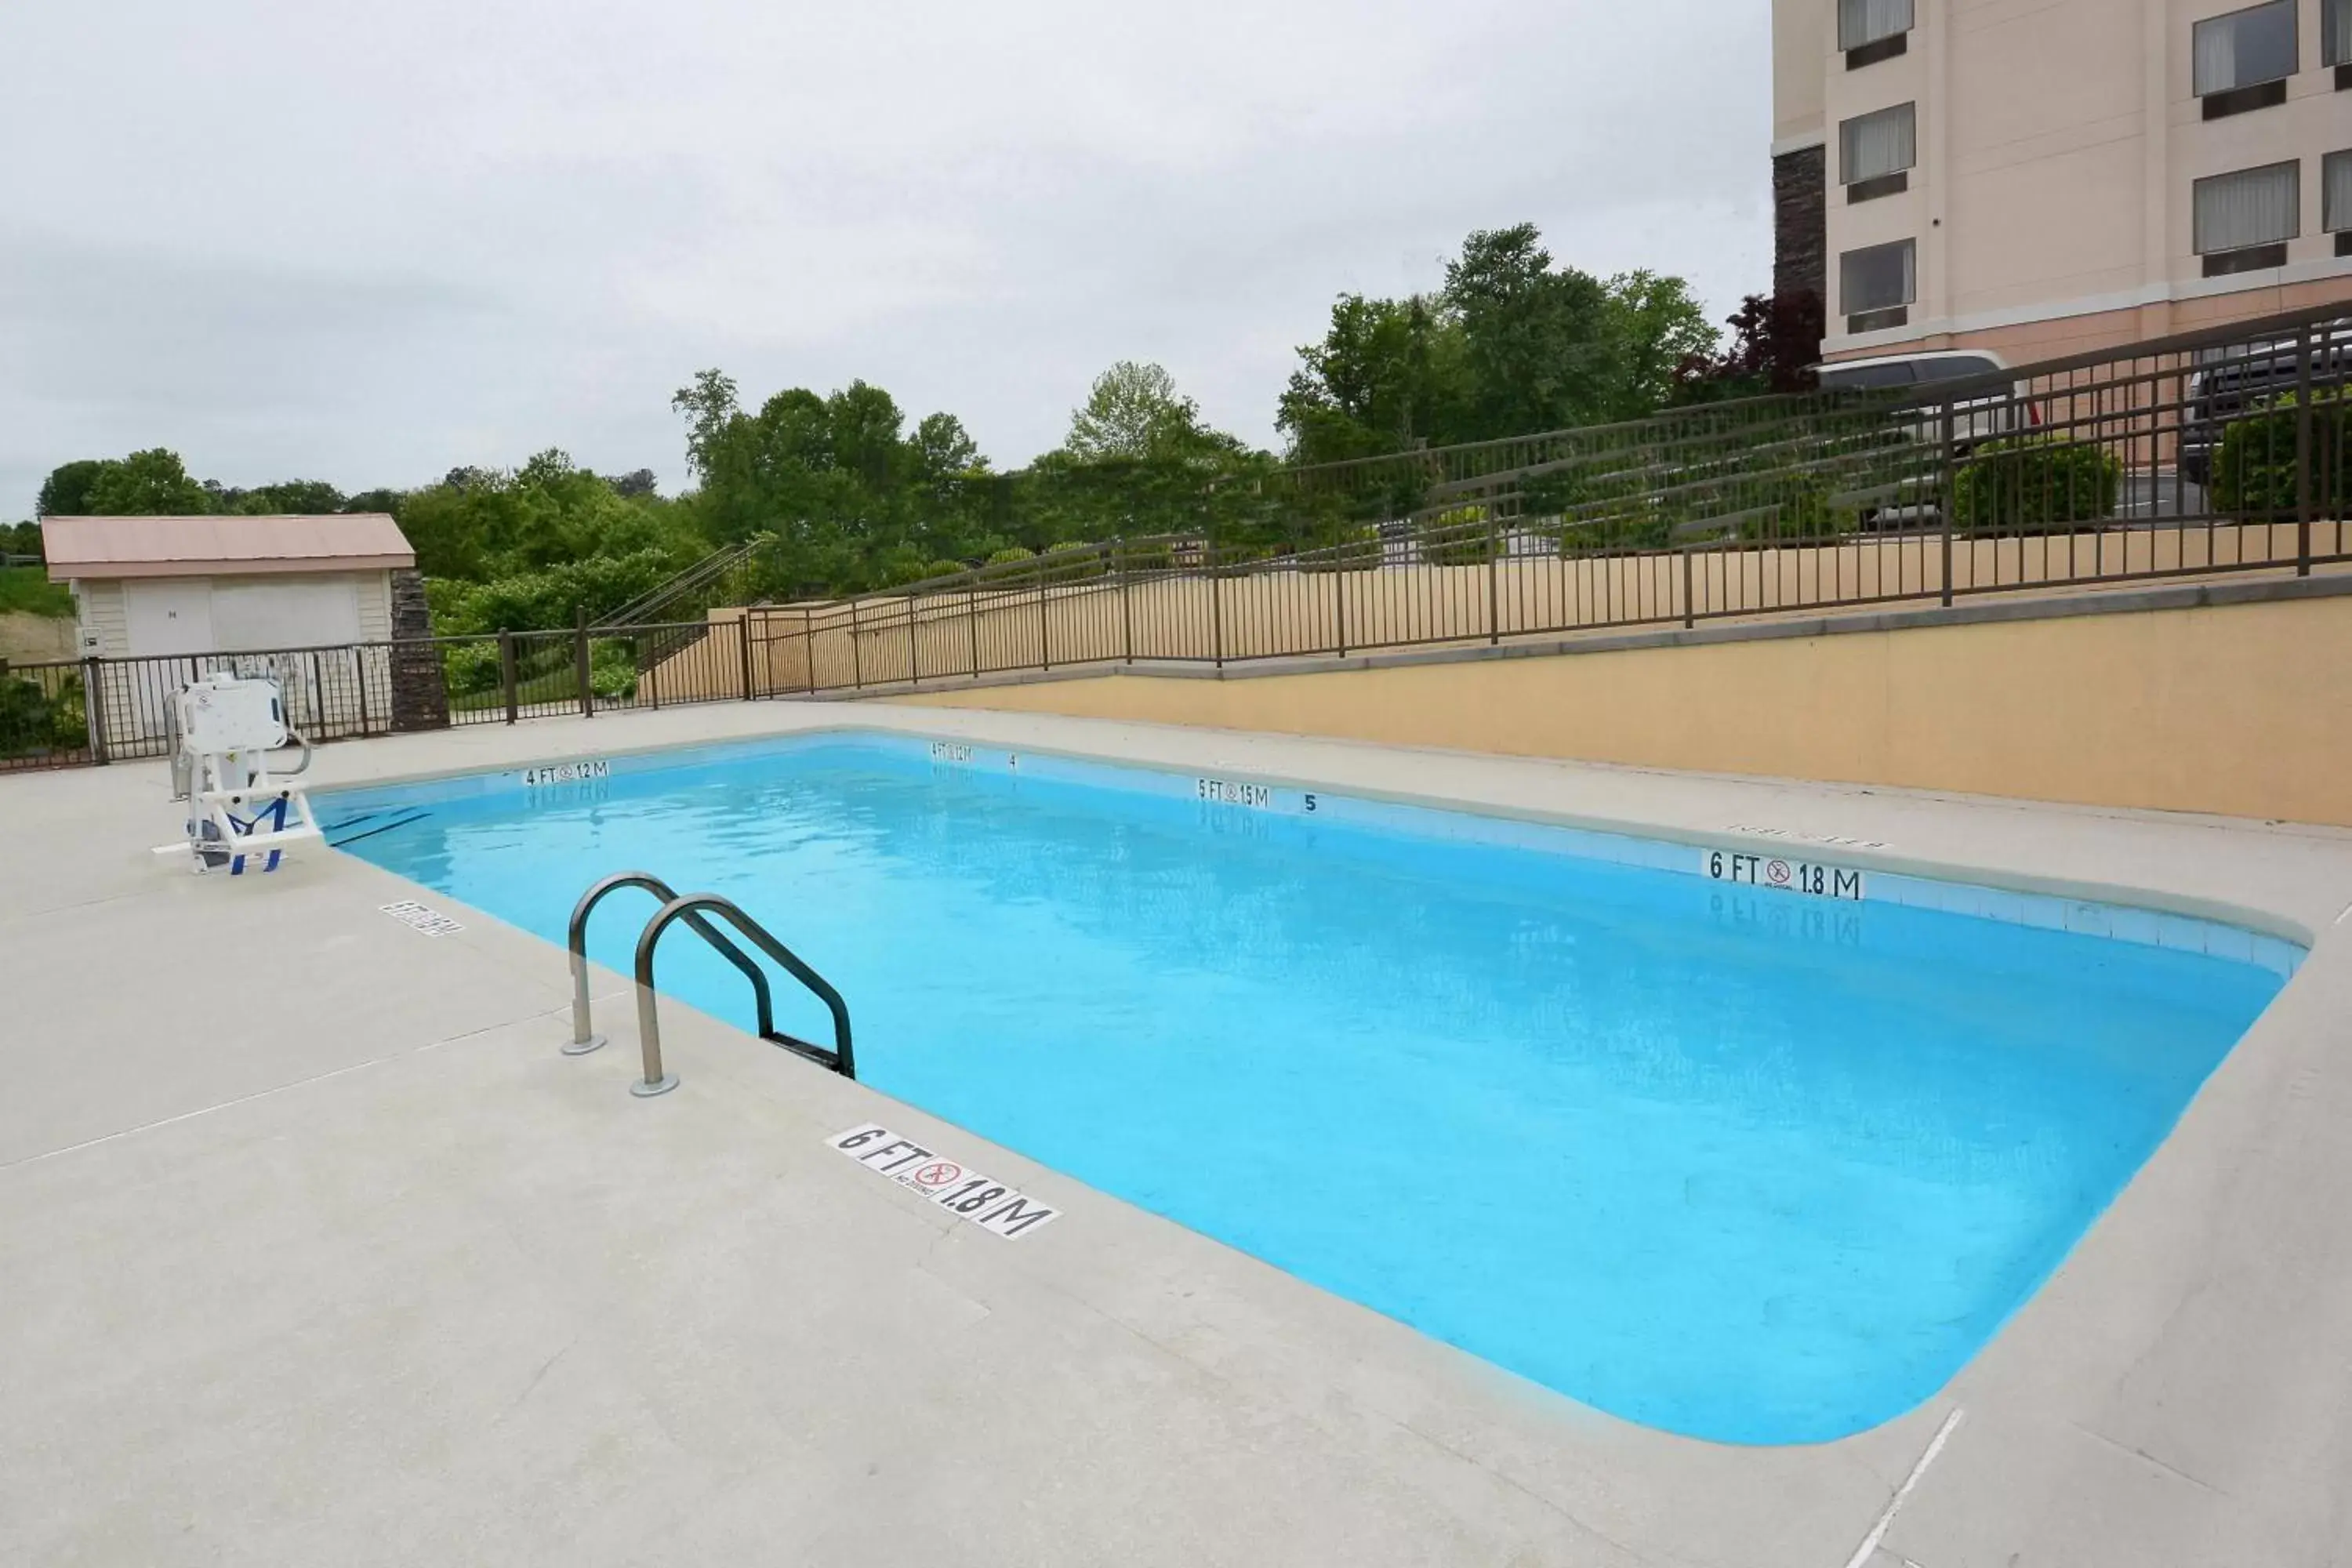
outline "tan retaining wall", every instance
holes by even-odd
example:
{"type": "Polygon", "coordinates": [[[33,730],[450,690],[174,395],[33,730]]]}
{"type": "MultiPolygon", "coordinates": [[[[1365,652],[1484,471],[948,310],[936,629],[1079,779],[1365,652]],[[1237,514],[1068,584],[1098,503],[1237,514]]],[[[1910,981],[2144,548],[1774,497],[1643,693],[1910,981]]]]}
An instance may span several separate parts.
{"type": "MultiPolygon", "coordinates": [[[[1338,572],[1276,569],[1226,575],[1090,580],[985,593],[872,598],[846,604],[753,610],[750,641],[756,689],[762,694],[838,690],[1131,659],[1212,662],[1507,639],[1580,630],[1779,615],[1844,605],[1933,601],[1944,583],[1943,543],[1937,536],[1907,536],[1806,545],[1577,558],[1530,557],[1475,565],[1403,565],[1338,572]]],[[[2294,526],[2223,524],[1957,541],[1951,556],[1955,590],[1965,595],[2079,592],[2080,581],[2294,562],[2301,542],[2294,526]]],[[[654,671],[664,701],[741,695],[741,656],[691,648],[654,671]]],[[[2312,529],[2311,550],[2319,558],[2344,553],[2349,524],[2322,521],[2312,529]]],[[[713,640],[736,647],[738,610],[713,611],[713,640]]]]}
{"type": "Polygon", "coordinates": [[[1233,728],[1701,771],[1895,785],[2063,802],[2205,812],[2352,826],[2352,595],[2114,613],[1220,680],[1122,676],[919,695],[904,702],[1233,728]]]}

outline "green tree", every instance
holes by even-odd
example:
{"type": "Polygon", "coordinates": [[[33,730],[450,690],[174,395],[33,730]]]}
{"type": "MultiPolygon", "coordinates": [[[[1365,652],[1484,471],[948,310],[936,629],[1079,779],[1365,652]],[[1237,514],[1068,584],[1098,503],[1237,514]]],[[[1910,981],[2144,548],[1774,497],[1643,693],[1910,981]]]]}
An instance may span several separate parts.
{"type": "Polygon", "coordinates": [[[454,470],[442,483],[402,497],[397,515],[429,578],[480,583],[602,559],[652,555],[681,568],[706,548],[688,512],[657,498],[623,499],[607,480],[577,467],[562,451],[551,448],[510,474],[471,468],[454,470]]]}
{"type": "Polygon", "coordinates": [[[725,542],[765,538],[760,589],[782,595],[832,594],[887,585],[927,575],[941,562],[977,560],[1006,541],[1013,505],[1004,477],[993,474],[961,422],[946,413],[929,416],[908,431],[902,408],[886,390],[859,380],[825,396],[803,387],[779,392],[753,413],[741,408],[734,382],[710,370],[672,400],[687,421],[689,458],[701,483],[685,505],[710,537],[725,542]]]}
{"type": "Polygon", "coordinates": [[[1093,382],[1087,399],[1074,413],[1065,449],[1080,462],[1109,458],[1144,458],[1197,443],[1202,434],[1197,403],[1178,392],[1171,375],[1159,364],[1123,361],[1114,364],[1093,382]]]}
{"type": "Polygon", "coordinates": [[[709,459],[719,441],[740,413],[737,384],[717,368],[698,372],[690,385],[675,393],[671,406],[686,417],[688,424],[688,451],[689,463],[696,472],[708,478],[709,459]]]}
{"type": "Polygon", "coordinates": [[[1609,291],[1598,279],[1574,268],[1556,269],[1534,224],[1522,224],[1507,229],[1474,232],[1446,270],[1444,299],[1463,328],[1477,440],[1601,422],[1619,414],[1623,405],[1609,291]]]}
{"type": "Polygon", "coordinates": [[[1070,435],[1064,447],[1039,458],[1018,480],[1019,542],[1040,551],[1063,543],[1161,534],[1214,534],[1219,531],[1210,500],[1217,483],[1265,460],[1237,438],[1203,424],[1196,402],[1180,394],[1168,372],[1158,366],[1121,361],[1094,381],[1085,402],[1073,413],[1070,435]]]}
{"type": "Polygon", "coordinates": [[[1438,296],[1388,300],[1345,294],[1335,302],[1323,342],[1304,347],[1276,414],[1295,463],[1316,464],[1639,417],[1671,402],[1687,366],[1714,353],[1720,337],[1682,279],[1638,270],[1603,281],[1572,268],[1557,267],[1533,225],[1468,236],[1438,296]]]}
{"type": "Polygon", "coordinates": [[[929,416],[919,422],[910,439],[912,472],[919,481],[934,484],[970,474],[985,472],[989,465],[972,437],[956,416],[942,412],[929,416]]]}
{"type": "Polygon", "coordinates": [[[211,499],[204,486],[188,475],[178,455],[165,448],[135,452],[119,462],[107,463],[89,487],[84,500],[89,515],[106,516],[163,515],[205,515],[212,510],[211,499]]]}
{"type": "Polygon", "coordinates": [[[824,399],[824,438],[834,468],[854,477],[872,498],[892,497],[908,475],[910,455],[901,436],[906,418],[894,399],[884,390],[859,380],[824,399]]]}
{"type": "Polygon", "coordinates": [[[37,517],[89,515],[93,514],[88,500],[91,489],[112,464],[100,458],[70,461],[54,469],[39,489],[35,513],[37,517]]]}
{"type": "Polygon", "coordinates": [[[925,416],[908,438],[907,458],[909,482],[917,489],[910,542],[929,558],[925,574],[936,576],[944,562],[979,562],[1003,542],[1003,526],[1010,521],[1010,493],[1003,476],[995,474],[972,437],[956,416],[942,412],[925,416]]]}
{"type": "Polygon", "coordinates": [[[1458,321],[1441,303],[1418,295],[1404,300],[1373,300],[1350,293],[1336,301],[1324,342],[1300,348],[1301,368],[1293,374],[1279,404],[1277,424],[1289,440],[1294,461],[1318,463],[1379,455],[1466,438],[1471,426],[1471,389],[1465,336],[1458,321]]]}
{"type": "Polygon", "coordinates": [[[1720,347],[1721,336],[1683,279],[1638,270],[1612,279],[1605,287],[1607,321],[1614,361],[1614,403],[1609,416],[1620,419],[1640,419],[1667,405],[1675,396],[1680,376],[1689,365],[1708,363],[1720,347]]]}
{"type": "Polygon", "coordinates": [[[203,483],[214,511],[251,516],[329,515],[345,510],[347,500],[338,489],[323,481],[294,480],[247,489],[225,488],[211,479],[203,483]]]}

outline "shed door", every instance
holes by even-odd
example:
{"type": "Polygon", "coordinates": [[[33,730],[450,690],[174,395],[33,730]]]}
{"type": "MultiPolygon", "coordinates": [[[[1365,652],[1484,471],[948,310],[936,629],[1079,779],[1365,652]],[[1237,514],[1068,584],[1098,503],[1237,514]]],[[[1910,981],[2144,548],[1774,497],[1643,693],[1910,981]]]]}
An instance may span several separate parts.
{"type": "Polygon", "coordinates": [[[176,578],[127,582],[123,584],[127,637],[131,657],[149,657],[211,652],[215,650],[212,585],[207,578],[176,578]]]}
{"type": "Polygon", "coordinates": [[[343,646],[360,641],[361,626],[357,588],[352,578],[289,576],[255,582],[220,584],[213,595],[214,626],[222,650],[259,651],[343,646]]]}

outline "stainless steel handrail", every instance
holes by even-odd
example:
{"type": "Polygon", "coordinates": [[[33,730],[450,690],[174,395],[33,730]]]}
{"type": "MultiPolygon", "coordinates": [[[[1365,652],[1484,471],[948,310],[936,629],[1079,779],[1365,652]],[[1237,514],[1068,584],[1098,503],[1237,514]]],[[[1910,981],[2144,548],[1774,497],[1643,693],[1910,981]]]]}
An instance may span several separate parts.
{"type": "MultiPolygon", "coordinates": [[[[583,1056],[602,1048],[608,1041],[593,1028],[586,941],[588,921],[594,910],[611,894],[632,888],[652,892],[666,907],[678,900],[676,890],[661,879],[647,873],[630,870],[607,877],[589,889],[576,904],[569,921],[568,945],[573,988],[573,1039],[563,1047],[563,1055],[583,1056]]],[[[757,963],[697,914],[690,921],[700,934],[749,977],[757,994],[763,1030],[772,1013],[767,977],[757,963]]]]}
{"type": "Polygon", "coordinates": [[[702,918],[705,912],[720,917],[825,1004],[832,1016],[835,1045],[830,1049],[775,1031],[764,979],[758,984],[761,1037],[846,1078],[856,1079],[850,1017],[844,999],[825,980],[732,901],[709,893],[671,899],[645,929],[636,946],[635,973],[644,1068],[644,1079],[631,1089],[640,1098],[665,1094],[677,1086],[677,1078],[664,1071],[654,977],[655,955],[662,936],[681,920],[707,938],[728,947],[702,918]]]}

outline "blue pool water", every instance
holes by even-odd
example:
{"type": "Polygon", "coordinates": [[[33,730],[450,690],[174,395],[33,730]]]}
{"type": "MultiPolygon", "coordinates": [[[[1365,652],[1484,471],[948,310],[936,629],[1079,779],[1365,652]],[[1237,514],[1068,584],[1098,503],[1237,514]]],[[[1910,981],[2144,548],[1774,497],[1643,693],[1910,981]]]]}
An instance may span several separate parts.
{"type": "MultiPolygon", "coordinates": [[[[1834,1440],[1905,1413],[1940,1389],[2034,1291],[2165,1137],[2199,1088],[2284,983],[2281,944],[2213,926],[2215,956],[2168,947],[1904,906],[1900,879],[1874,879],[1863,903],[1709,881],[1699,850],[1273,790],[856,736],[615,763],[609,780],[529,788],[519,774],[340,797],[320,812],[350,852],[561,943],[572,903],[597,876],[627,868],[736,898],[836,984],[854,1009],[861,1079],[890,1094],[1615,1415],[1698,1437],[1755,1445],[1834,1440]]],[[[662,989],[748,1025],[749,992],[732,970],[682,939],[664,946],[662,989]]],[[[621,969],[651,901],[625,894],[599,917],[594,953],[621,969]]],[[[794,995],[783,1026],[827,1040],[822,1010],[794,995]]],[[[1039,1244],[1086,1246],[1081,1215],[1039,1244]]],[[[2155,918],[2066,906],[2092,921],[2155,918]]]]}

